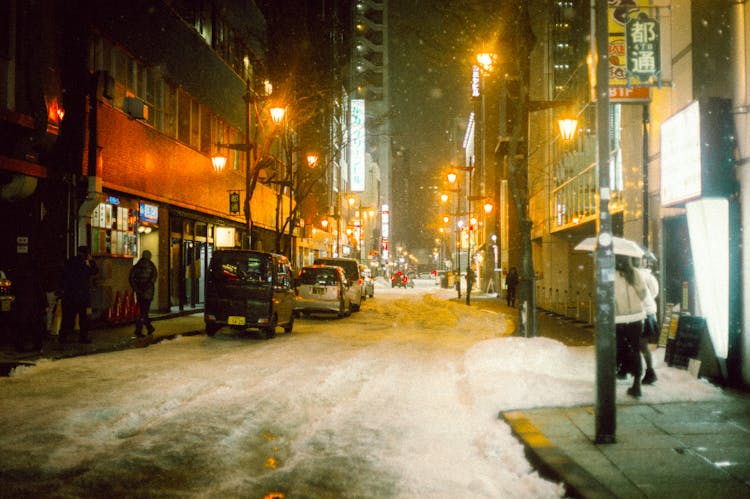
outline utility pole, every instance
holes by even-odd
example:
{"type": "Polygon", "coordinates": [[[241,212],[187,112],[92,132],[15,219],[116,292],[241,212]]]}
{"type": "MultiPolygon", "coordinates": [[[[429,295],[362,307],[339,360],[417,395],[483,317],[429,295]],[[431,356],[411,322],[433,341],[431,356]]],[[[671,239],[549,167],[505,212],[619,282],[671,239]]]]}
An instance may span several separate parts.
{"type": "Polygon", "coordinates": [[[612,249],[612,225],[608,207],[610,197],[609,146],[609,130],[608,9],[607,2],[603,0],[591,0],[595,7],[591,12],[595,17],[596,62],[597,132],[598,147],[599,209],[597,244],[595,253],[596,305],[596,386],[597,392],[595,408],[595,442],[602,443],[615,443],[616,415],[615,366],[616,358],[614,313],[614,255],[612,249]]]}

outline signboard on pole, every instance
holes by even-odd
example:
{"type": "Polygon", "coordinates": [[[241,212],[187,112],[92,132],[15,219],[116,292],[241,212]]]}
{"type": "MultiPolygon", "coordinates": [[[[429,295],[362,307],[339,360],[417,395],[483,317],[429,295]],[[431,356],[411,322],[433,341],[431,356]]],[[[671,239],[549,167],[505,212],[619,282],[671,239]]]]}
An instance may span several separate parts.
{"type": "Polygon", "coordinates": [[[608,37],[609,95],[611,103],[638,103],[651,101],[651,86],[660,85],[663,74],[661,66],[662,36],[659,19],[648,15],[654,8],[649,0],[609,0],[608,5],[608,37]]]}
{"type": "Polygon", "coordinates": [[[361,192],[365,190],[366,156],[365,99],[354,99],[351,101],[350,118],[350,187],[352,192],[361,192]]]}
{"type": "Polygon", "coordinates": [[[659,21],[643,12],[639,12],[637,15],[629,17],[625,26],[625,41],[627,58],[626,75],[628,83],[635,79],[642,83],[660,83],[661,75],[660,44],[660,25],[659,21]]]}

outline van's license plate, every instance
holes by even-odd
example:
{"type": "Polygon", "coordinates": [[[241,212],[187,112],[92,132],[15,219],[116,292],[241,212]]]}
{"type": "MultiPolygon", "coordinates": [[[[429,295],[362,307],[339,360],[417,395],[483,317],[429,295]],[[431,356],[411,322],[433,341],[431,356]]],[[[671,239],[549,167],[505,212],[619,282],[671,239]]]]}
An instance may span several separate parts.
{"type": "Polygon", "coordinates": [[[231,325],[245,325],[246,321],[244,316],[229,316],[228,319],[228,324],[231,325]]]}

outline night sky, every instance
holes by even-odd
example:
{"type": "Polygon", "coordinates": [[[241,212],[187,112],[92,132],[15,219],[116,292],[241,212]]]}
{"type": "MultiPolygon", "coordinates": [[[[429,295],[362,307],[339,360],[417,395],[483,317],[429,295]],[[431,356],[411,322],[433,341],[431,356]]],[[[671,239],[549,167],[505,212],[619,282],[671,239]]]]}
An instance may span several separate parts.
{"type": "Polygon", "coordinates": [[[434,217],[428,186],[435,185],[441,171],[450,163],[452,146],[449,140],[452,123],[457,118],[465,120],[471,110],[470,91],[471,67],[475,53],[493,42],[492,20],[497,14],[497,6],[483,0],[469,0],[445,2],[438,0],[414,0],[410,1],[390,1],[390,28],[391,86],[393,115],[392,124],[394,152],[402,150],[405,158],[393,171],[394,194],[394,243],[403,242],[414,250],[421,246],[431,249],[436,232],[428,227],[434,217]],[[409,207],[398,206],[399,192],[406,192],[400,197],[408,201],[409,207]],[[408,219],[398,215],[408,209],[408,219]]]}

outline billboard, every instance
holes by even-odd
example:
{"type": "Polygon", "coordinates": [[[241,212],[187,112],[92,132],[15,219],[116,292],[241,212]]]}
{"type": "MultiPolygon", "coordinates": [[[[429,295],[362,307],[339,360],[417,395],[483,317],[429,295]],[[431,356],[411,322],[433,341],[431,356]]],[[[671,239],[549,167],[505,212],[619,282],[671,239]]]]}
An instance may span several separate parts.
{"type": "Polygon", "coordinates": [[[365,190],[366,156],[365,104],[364,99],[353,99],[351,102],[350,115],[350,142],[349,146],[350,154],[350,190],[353,192],[361,192],[365,190]]]}

